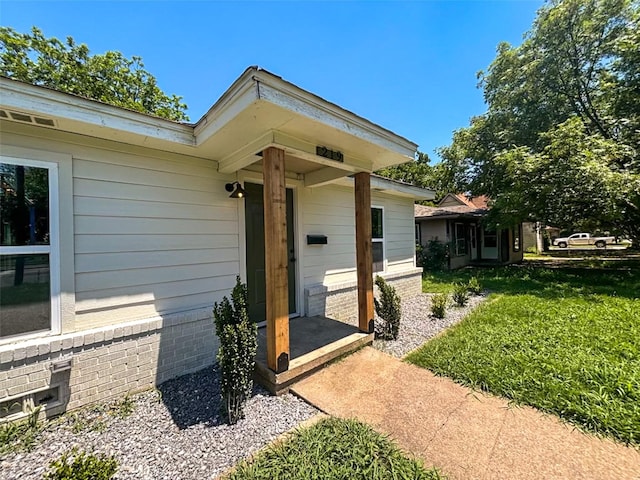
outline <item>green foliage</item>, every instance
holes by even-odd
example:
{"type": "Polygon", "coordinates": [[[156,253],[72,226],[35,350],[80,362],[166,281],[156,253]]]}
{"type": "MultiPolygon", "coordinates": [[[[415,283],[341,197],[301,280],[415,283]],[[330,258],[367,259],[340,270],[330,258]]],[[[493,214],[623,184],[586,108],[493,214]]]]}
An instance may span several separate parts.
{"type": "Polygon", "coordinates": [[[50,471],[44,475],[45,480],[109,480],[114,476],[118,466],[118,462],[114,457],[110,457],[103,454],[91,454],[75,449],[65,453],[57,460],[50,463],[50,471]]]}
{"type": "Polygon", "coordinates": [[[439,152],[456,180],[456,190],[488,195],[493,200],[490,223],[507,225],[532,220],[577,231],[604,230],[640,238],[640,53],[640,10],[635,0],[551,0],[541,8],[531,29],[517,48],[503,42],[498,46],[496,58],[487,71],[478,74],[489,110],[483,115],[472,119],[470,126],[455,132],[452,144],[439,152]]]}
{"type": "Polygon", "coordinates": [[[257,325],[249,320],[247,309],[247,289],[237,276],[235,288],[231,292],[231,301],[225,296],[220,304],[215,303],[213,313],[215,321],[216,333],[220,341],[220,345],[217,356],[221,379],[223,410],[230,424],[234,424],[244,416],[243,410],[244,405],[251,394],[253,383],[252,377],[255,364],[255,357],[257,350],[257,325]]]}
{"type": "Polygon", "coordinates": [[[390,285],[380,276],[376,276],[375,283],[378,287],[380,292],[380,301],[374,298],[374,303],[376,312],[383,322],[381,330],[377,334],[378,337],[386,340],[396,340],[399,332],[401,317],[401,300],[396,292],[394,287],[390,285]]]}
{"type": "Polygon", "coordinates": [[[429,240],[422,251],[422,259],[421,263],[425,270],[430,271],[440,271],[446,269],[448,266],[449,254],[450,250],[448,245],[438,240],[429,240]]]}
{"type": "Polygon", "coordinates": [[[452,294],[452,298],[456,306],[462,307],[466,305],[469,297],[469,293],[468,284],[463,282],[455,282],[452,294]]]}
{"type": "Polygon", "coordinates": [[[46,38],[41,30],[33,26],[30,33],[20,33],[8,27],[0,27],[0,74],[13,79],[37,85],[45,86],[59,91],[78,95],[114,105],[176,121],[188,120],[185,104],[181,102],[181,97],[174,95],[168,96],[158,87],[155,77],[145,70],[141,57],[134,56],[130,60],[117,51],[109,51],[103,54],[90,55],[88,47],[84,44],[78,45],[71,36],[63,42],[55,38],[46,38]]]}
{"type": "Polygon", "coordinates": [[[475,276],[471,276],[467,282],[467,288],[470,293],[474,295],[479,295],[482,291],[482,287],[477,277],[475,276]]]}
{"type": "Polygon", "coordinates": [[[426,153],[418,152],[416,160],[399,165],[380,170],[375,173],[383,176],[389,178],[421,187],[434,190],[437,199],[452,191],[455,185],[451,176],[451,171],[445,165],[441,163],[431,166],[429,157],[426,153]]]}
{"type": "Polygon", "coordinates": [[[40,412],[42,407],[38,406],[31,411],[26,419],[13,422],[8,422],[0,424],[0,455],[13,452],[24,450],[28,451],[32,449],[41,431],[41,427],[38,421],[40,412]]]}
{"type": "Polygon", "coordinates": [[[449,294],[445,293],[439,293],[432,296],[431,301],[431,313],[433,317],[441,319],[445,317],[446,311],[449,301],[449,294]]]}
{"type": "Polygon", "coordinates": [[[354,420],[345,420],[331,417],[322,420],[310,427],[298,429],[284,442],[270,446],[250,461],[242,461],[234,471],[224,478],[228,480],[268,480],[277,479],[300,480],[314,479],[333,480],[351,479],[356,480],[393,480],[397,479],[426,480],[436,480],[442,478],[436,470],[426,470],[418,459],[407,458],[399,448],[387,437],[376,432],[369,426],[354,420]]]}
{"type": "Polygon", "coordinates": [[[640,300],[640,264],[636,261],[616,261],[587,260],[571,261],[549,268],[537,265],[483,269],[476,272],[460,271],[435,274],[425,281],[427,289],[450,288],[453,282],[465,280],[471,273],[477,274],[493,293],[490,299],[459,324],[409,356],[406,360],[470,386],[491,392],[554,414],[586,430],[610,436],[626,443],[640,445],[640,300]]]}
{"type": "Polygon", "coordinates": [[[109,412],[111,415],[116,416],[123,419],[129,417],[135,410],[136,403],[134,399],[127,393],[123,398],[117,400],[111,404],[109,412]]]}

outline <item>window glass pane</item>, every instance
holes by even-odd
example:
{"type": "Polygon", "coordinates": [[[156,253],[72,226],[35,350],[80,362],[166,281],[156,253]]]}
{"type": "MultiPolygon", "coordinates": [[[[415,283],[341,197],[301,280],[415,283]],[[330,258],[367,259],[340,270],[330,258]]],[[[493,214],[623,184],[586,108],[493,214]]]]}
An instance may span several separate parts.
{"type": "Polygon", "coordinates": [[[30,255],[6,255],[0,256],[0,338],[15,335],[50,329],[51,320],[50,287],[50,270],[48,254],[34,254],[30,255]]]}
{"type": "Polygon", "coordinates": [[[49,188],[48,169],[42,168],[0,163],[0,245],[36,245],[49,244],[49,188]]]}
{"type": "Polygon", "coordinates": [[[497,235],[495,231],[486,231],[484,235],[484,247],[491,248],[497,247],[497,235]]]}
{"type": "Polygon", "coordinates": [[[379,208],[371,208],[372,222],[372,238],[376,239],[380,239],[384,238],[383,227],[383,210],[379,208]]]}
{"type": "Polygon", "coordinates": [[[384,246],[383,242],[373,242],[372,245],[373,270],[375,272],[384,271],[384,246]]]}

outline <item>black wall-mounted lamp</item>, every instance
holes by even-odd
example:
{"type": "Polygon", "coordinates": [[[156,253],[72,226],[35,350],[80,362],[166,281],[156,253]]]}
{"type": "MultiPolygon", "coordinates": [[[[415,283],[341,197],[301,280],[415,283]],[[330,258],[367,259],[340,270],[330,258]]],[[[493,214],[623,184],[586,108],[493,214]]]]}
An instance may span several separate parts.
{"type": "Polygon", "coordinates": [[[236,182],[228,183],[224,186],[227,192],[232,192],[229,197],[232,198],[243,198],[246,196],[246,192],[238,181],[234,181],[236,182]]]}

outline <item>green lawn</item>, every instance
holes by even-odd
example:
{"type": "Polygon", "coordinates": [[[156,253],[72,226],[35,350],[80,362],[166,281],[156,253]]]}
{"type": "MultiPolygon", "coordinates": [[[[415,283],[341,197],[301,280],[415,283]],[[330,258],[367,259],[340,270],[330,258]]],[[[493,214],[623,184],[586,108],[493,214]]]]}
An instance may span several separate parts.
{"type": "Polygon", "coordinates": [[[335,418],[327,418],[309,427],[299,429],[285,442],[273,445],[261,452],[251,461],[241,462],[233,472],[225,478],[231,480],[263,479],[268,480],[304,480],[313,479],[332,480],[345,479],[380,480],[387,479],[402,480],[434,480],[442,478],[436,471],[425,469],[419,461],[407,457],[387,438],[379,434],[366,425],[354,420],[343,420],[335,418]]]}
{"type": "Polygon", "coordinates": [[[407,357],[408,361],[464,383],[555,414],[589,431],[607,435],[629,444],[640,445],[640,268],[633,262],[611,266],[590,262],[587,268],[560,266],[550,268],[539,265],[530,265],[460,271],[426,275],[424,281],[424,291],[450,291],[453,282],[476,275],[484,287],[494,292],[488,301],[458,325],[407,357]]]}

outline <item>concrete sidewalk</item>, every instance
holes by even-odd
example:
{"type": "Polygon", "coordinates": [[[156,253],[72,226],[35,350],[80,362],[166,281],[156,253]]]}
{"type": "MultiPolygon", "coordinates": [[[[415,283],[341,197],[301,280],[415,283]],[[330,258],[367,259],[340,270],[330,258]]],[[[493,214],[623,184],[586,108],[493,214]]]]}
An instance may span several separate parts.
{"type": "Polygon", "coordinates": [[[556,417],[543,414],[531,407],[511,407],[506,400],[472,391],[445,378],[437,377],[427,370],[406,363],[368,347],[294,385],[292,391],[328,414],[346,418],[355,417],[390,435],[404,449],[422,458],[427,466],[435,466],[450,479],[591,479],[640,480],[640,454],[638,450],[585,434],[560,422],[556,417]]]}

